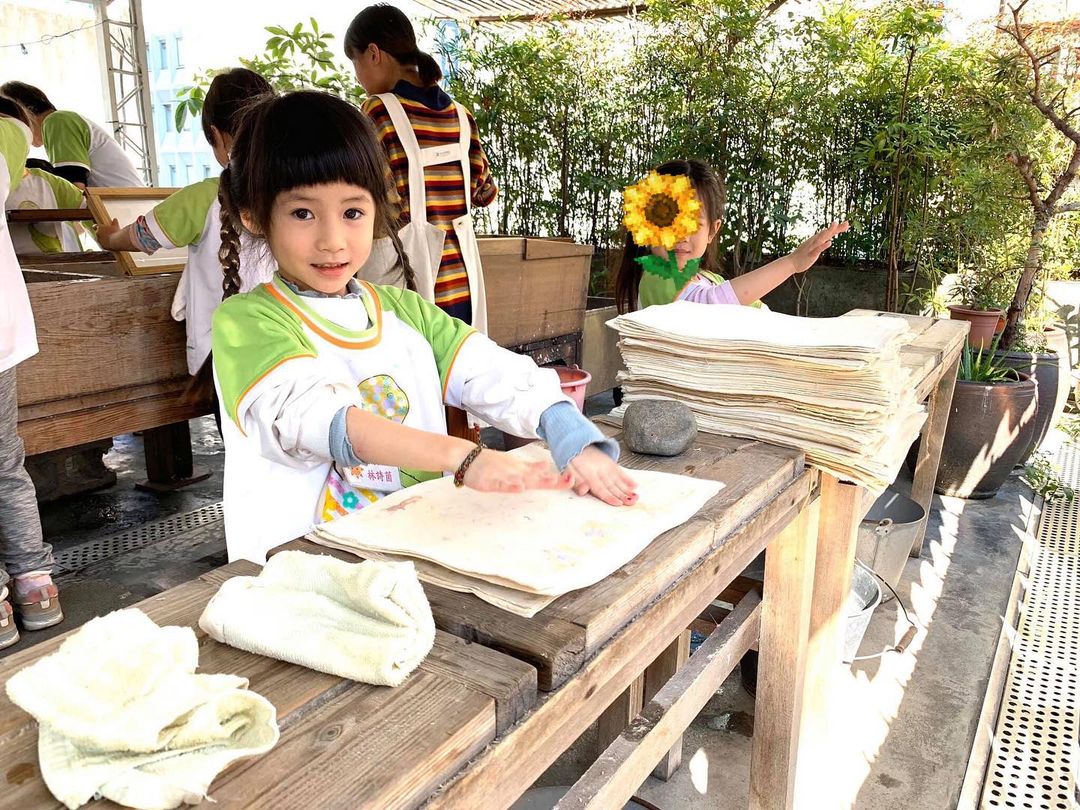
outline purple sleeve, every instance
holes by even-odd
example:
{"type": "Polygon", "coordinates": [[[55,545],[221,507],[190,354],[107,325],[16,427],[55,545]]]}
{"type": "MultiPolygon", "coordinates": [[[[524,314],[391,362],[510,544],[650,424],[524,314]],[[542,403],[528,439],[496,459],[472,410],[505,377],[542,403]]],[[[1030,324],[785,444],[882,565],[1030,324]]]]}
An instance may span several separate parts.
{"type": "Polygon", "coordinates": [[[682,300],[696,303],[730,305],[741,305],[730,282],[724,281],[720,286],[697,275],[680,293],[675,300],[682,300]]]}

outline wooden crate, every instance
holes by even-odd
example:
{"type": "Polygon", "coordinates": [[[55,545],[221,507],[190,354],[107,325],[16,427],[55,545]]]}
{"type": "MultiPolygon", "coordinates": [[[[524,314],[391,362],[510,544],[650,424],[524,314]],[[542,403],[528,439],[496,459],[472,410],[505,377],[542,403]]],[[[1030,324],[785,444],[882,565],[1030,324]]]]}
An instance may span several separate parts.
{"type": "Polygon", "coordinates": [[[584,318],[581,367],[593,375],[586,389],[586,395],[591,396],[614,388],[617,384],[617,375],[624,367],[618,344],[618,332],[606,326],[606,322],[616,317],[618,312],[612,299],[590,299],[584,318]]]}
{"type": "Polygon", "coordinates": [[[478,239],[485,281],[488,310],[489,336],[503,347],[514,347],[536,343],[545,339],[582,333],[593,247],[558,239],[522,237],[492,236],[478,239]]]}
{"type": "Polygon", "coordinates": [[[172,320],[170,306],[179,278],[176,274],[123,278],[84,274],[91,265],[83,264],[73,273],[63,272],[71,266],[51,265],[46,271],[24,270],[36,325],[40,352],[18,366],[19,431],[29,455],[73,446],[137,430],[148,430],[209,413],[210,402],[192,402],[183,396],[190,380],[186,365],[184,324],[172,320]]]}

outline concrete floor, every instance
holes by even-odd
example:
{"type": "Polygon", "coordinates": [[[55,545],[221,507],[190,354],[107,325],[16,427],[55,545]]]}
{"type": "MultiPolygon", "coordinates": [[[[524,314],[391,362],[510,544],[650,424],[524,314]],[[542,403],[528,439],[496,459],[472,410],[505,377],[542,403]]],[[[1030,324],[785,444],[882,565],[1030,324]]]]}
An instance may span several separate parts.
{"type": "MultiPolygon", "coordinates": [[[[909,560],[899,591],[921,630],[908,651],[858,663],[842,672],[843,714],[838,716],[829,757],[839,777],[830,786],[838,799],[821,801],[821,807],[948,809],[954,807],[959,794],[1030,506],[1026,487],[1013,476],[994,500],[935,499],[922,558],[909,560]]],[[[213,470],[211,478],[178,492],[160,495],[134,490],[134,483],[145,476],[140,438],[121,436],[104,461],[118,473],[118,484],[104,491],[73,497],[43,507],[43,529],[58,554],[210,506],[220,501],[223,452],[212,417],[191,422],[197,464],[213,470]]],[[[25,635],[15,650],[185,581],[226,561],[220,523],[210,520],[205,527],[104,559],[59,577],[68,620],[51,631],[25,635]]],[[[739,687],[737,671],[710,702],[684,736],[684,766],[668,784],[649,778],[638,794],[664,810],[691,808],[711,810],[746,807],[754,701],[739,687]]],[[[907,628],[894,601],[881,606],[874,615],[859,654],[869,655],[895,643],[907,628]]],[[[585,770],[594,742],[588,732],[539,780],[541,785],[570,784],[585,770]]],[[[591,414],[611,407],[610,396],[589,401],[591,414]]]]}

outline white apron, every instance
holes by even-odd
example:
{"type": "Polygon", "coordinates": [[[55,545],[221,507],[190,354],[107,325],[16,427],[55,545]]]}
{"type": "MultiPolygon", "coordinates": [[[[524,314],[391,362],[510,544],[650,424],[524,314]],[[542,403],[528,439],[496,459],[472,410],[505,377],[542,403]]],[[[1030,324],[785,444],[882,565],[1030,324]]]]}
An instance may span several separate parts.
{"type": "MultiPolygon", "coordinates": [[[[421,149],[403,107],[392,93],[378,95],[385,105],[408,160],[410,220],[399,232],[403,247],[416,274],[417,290],[426,300],[434,301],[435,280],[440,266],[445,234],[441,229],[427,221],[424,167],[459,161],[462,167],[466,214],[453,220],[452,225],[458,240],[468,280],[472,312],[472,326],[484,334],[487,330],[486,295],[478,246],[471,216],[471,177],[469,154],[471,132],[465,107],[455,102],[460,132],[459,143],[421,149]]],[[[376,240],[371,255],[358,275],[370,283],[401,286],[393,268],[396,256],[389,238],[376,240]]]]}

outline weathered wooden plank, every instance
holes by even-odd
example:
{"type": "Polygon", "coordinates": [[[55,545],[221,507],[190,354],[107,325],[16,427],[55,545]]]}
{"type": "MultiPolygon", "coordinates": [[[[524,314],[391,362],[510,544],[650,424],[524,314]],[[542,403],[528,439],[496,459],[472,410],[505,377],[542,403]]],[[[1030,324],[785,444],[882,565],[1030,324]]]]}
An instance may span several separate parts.
{"type": "MultiPolygon", "coordinates": [[[[811,796],[828,795],[822,792],[832,781],[829,776],[830,766],[836,759],[830,758],[829,747],[832,739],[835,701],[841,698],[833,692],[842,664],[846,618],[845,609],[850,588],[858,527],[862,517],[863,489],[853,484],[840,482],[831,475],[823,474],[820,507],[820,530],[816,538],[815,560],[812,572],[812,603],[809,613],[809,635],[805,653],[805,689],[802,696],[804,718],[799,746],[799,762],[796,777],[798,794],[807,802],[811,796]]],[[[769,596],[769,589],[766,585],[766,602],[769,596]]]]}
{"type": "MultiPolygon", "coordinates": [[[[759,666],[756,693],[755,730],[752,744],[749,805],[752,810],[792,808],[800,747],[800,728],[803,716],[804,672],[815,566],[815,543],[818,533],[818,501],[814,501],[793,520],[769,546],[766,556],[765,590],[761,618],[759,666]]],[[[807,807],[815,806],[808,796],[807,807]]]]}
{"type": "MultiPolygon", "coordinates": [[[[655,661],[646,668],[644,676],[644,702],[650,702],[687,661],[690,656],[690,630],[684,630],[655,661]]],[[[655,766],[652,774],[657,778],[667,782],[681,766],[682,746],[682,737],[679,736],[655,766]]]]}
{"type": "Polygon", "coordinates": [[[729,539],[723,548],[714,551],[592,656],[576,676],[559,689],[543,697],[535,710],[505,736],[498,745],[490,747],[432,798],[429,808],[502,807],[514,801],[601,713],[713,599],[720,588],[736,577],[782,527],[787,525],[806,504],[817,484],[817,471],[807,470],[729,539]]]}
{"type": "Polygon", "coordinates": [[[474,691],[487,695],[494,699],[496,712],[496,734],[502,734],[507,731],[535,706],[537,699],[537,671],[533,666],[483,646],[440,631],[434,647],[421,666],[425,671],[446,676],[450,680],[467,685],[474,691]]]}
{"type": "MultiPolygon", "coordinates": [[[[460,593],[423,583],[438,628],[468,641],[478,643],[528,663],[536,669],[538,688],[546,691],[556,687],[578,670],[585,657],[585,628],[553,616],[544,611],[532,619],[516,616],[486,603],[471,594],[460,593]]],[[[270,553],[291,549],[333,556],[352,562],[360,557],[347,551],[323,547],[306,540],[297,540],[274,549],[270,553]]]]}
{"type": "Polygon", "coordinates": [[[944,436],[949,418],[960,358],[959,353],[954,353],[952,361],[943,368],[939,367],[936,384],[928,402],[928,417],[922,432],[911,491],[911,498],[923,508],[924,514],[912,543],[909,555],[915,558],[921,555],[940,459],[944,436]]]}
{"type": "Polygon", "coordinates": [[[711,447],[703,441],[679,458],[663,459],[627,454],[624,465],[632,470],[641,466],[722,481],[726,486],[686,523],[660,536],[632,561],[609,577],[587,589],[567,594],[544,611],[586,628],[586,653],[591,654],[606,642],[625,622],[661,593],[697,560],[719,545],[738,527],[802,472],[805,462],[801,452],[772,447],[751,441],[734,442],[729,440],[720,447],[711,447]]]}
{"type": "Polygon", "coordinates": [[[418,806],[432,790],[483,748],[495,735],[494,700],[430,673],[419,672],[395,689],[360,688],[320,707],[284,732],[280,743],[269,753],[226,772],[213,786],[212,797],[223,806],[290,808],[409,808],[418,806]]]}
{"type": "Polygon", "coordinates": [[[644,704],[644,675],[634,679],[630,684],[600,715],[597,720],[597,732],[595,756],[599,756],[616,739],[620,736],[632,720],[640,714],[644,704]]]}
{"type": "Polygon", "coordinates": [[[114,404],[23,421],[21,415],[17,430],[24,441],[27,455],[32,455],[108,438],[134,431],[151,429],[159,426],[199,417],[211,412],[209,401],[187,402],[179,394],[159,396],[129,401],[122,390],[116,392],[118,398],[114,404]]]}
{"type": "Polygon", "coordinates": [[[19,403],[25,405],[187,376],[184,325],[171,318],[170,307],[179,277],[162,275],[133,279],[106,278],[29,284],[28,289],[37,325],[40,352],[18,366],[19,403]]]}
{"type": "Polygon", "coordinates": [[[681,734],[713,696],[758,635],[761,615],[760,598],[752,593],[723,621],[680,670],[649,700],[641,713],[603,753],[556,806],[556,810],[572,810],[579,808],[598,810],[624,806],[646,778],[655,761],[673,746],[681,743],[681,734]]]}

